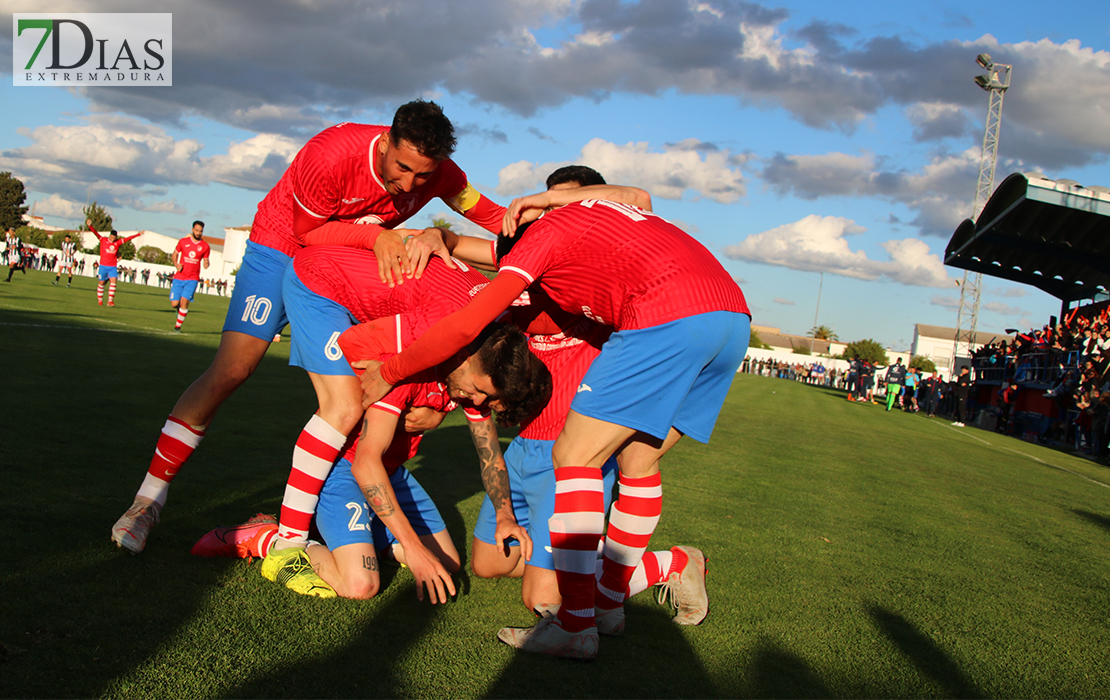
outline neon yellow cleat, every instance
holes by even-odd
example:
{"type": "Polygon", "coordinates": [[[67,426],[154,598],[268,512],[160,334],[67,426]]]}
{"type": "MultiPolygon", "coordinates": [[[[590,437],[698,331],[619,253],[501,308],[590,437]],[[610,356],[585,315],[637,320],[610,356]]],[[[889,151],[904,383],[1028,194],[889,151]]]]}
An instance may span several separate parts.
{"type": "Polygon", "coordinates": [[[306,550],[297,548],[290,548],[281,550],[272,549],[262,561],[261,572],[264,578],[284,586],[299,594],[325,598],[334,598],[338,595],[327,583],[316,574],[312,567],[306,550]]]}

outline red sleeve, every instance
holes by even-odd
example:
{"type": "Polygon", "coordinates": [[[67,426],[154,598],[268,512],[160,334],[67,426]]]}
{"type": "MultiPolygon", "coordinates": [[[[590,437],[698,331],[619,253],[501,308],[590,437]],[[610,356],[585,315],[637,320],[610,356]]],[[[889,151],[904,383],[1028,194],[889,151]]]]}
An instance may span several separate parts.
{"type": "Polygon", "coordinates": [[[329,221],[299,237],[302,244],[306,246],[317,245],[340,245],[371,250],[382,230],[381,226],[370,224],[353,224],[337,221],[329,221]]]}
{"type": "Polygon", "coordinates": [[[125,243],[134,239],[142,235],[142,231],[132,236],[130,236],[122,240],[125,242],[125,243]]]}
{"type": "Polygon", "coordinates": [[[476,204],[464,212],[465,218],[495,234],[500,234],[506,208],[497,204],[481,194],[476,204]]]}
{"type": "Polygon", "coordinates": [[[440,364],[445,361],[476,338],[482,330],[512,304],[529,283],[513,273],[498,275],[464,307],[440,320],[400,354],[386,362],[381,368],[381,376],[389,383],[394,385],[418,372],[440,364]]]}
{"type": "Polygon", "coordinates": [[[90,232],[96,237],[98,241],[102,239],[102,237],[90,224],[89,228],[90,232]]]}

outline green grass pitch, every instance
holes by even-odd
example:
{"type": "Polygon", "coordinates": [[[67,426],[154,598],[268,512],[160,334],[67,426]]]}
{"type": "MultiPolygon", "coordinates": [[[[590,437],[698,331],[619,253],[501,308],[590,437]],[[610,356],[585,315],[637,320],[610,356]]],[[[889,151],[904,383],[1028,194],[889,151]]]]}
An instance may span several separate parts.
{"type": "MultiPolygon", "coordinates": [[[[679,628],[648,592],[629,602],[626,636],[602,639],[600,658],[587,664],[515,653],[494,638],[500,626],[530,624],[515,581],[483,581],[463,570],[458,598],[441,607],[417,602],[408,571],[389,571],[380,597],[368,602],[305,599],[260,578],[257,562],[194,559],[188,549],[207,529],[278,509],[295,437],[316,406],[306,374],[287,365],[288,342],[275,345],[253,378],[221,409],[203,445],[174,483],[163,518],[142,556],[130,556],[109,542],[109,528],[132,500],[166,416],[180,392],[211,362],[228,300],[199,295],[181,335],[175,335],[166,290],[121,283],[115,309],[96,306],[94,281],[79,277],[72,289],[51,287],[52,273],[30,273],[0,285],[0,349],[4,360],[0,399],[0,502],[6,539],[0,638],[0,697],[1110,697],[1106,657],[1110,644],[1110,470],[1066,454],[943,421],[847,403],[841,393],[760,377],[738,376],[709,447],[684,440],[664,459],[664,511],[652,548],[691,544],[708,552],[711,614],[701,627],[679,628]]],[[[466,428],[453,418],[428,436],[413,470],[438,503],[460,551],[467,551],[482,491],[466,428]]]]}

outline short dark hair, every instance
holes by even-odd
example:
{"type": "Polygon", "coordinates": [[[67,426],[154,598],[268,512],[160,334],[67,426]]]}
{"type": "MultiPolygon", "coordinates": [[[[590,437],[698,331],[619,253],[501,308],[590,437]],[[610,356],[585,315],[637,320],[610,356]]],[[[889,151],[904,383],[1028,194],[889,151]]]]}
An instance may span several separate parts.
{"type": "Polygon", "coordinates": [[[582,165],[568,165],[560,168],[551,173],[546,180],[546,188],[550,189],[558,184],[575,183],[580,186],[602,185],[607,184],[602,175],[592,168],[582,165]]]}
{"type": "Polygon", "coordinates": [[[521,330],[511,324],[494,324],[486,327],[469,347],[484,372],[488,373],[502,408],[497,413],[497,423],[502,426],[513,426],[539,412],[548,402],[552,389],[551,375],[545,364],[530,351],[527,338],[521,330]]]}
{"type": "Polygon", "coordinates": [[[520,240],[535,221],[531,221],[518,226],[513,237],[501,235],[496,239],[495,250],[496,263],[499,265],[502,258],[507,255],[520,240]]]}
{"type": "Polygon", "coordinates": [[[398,145],[402,140],[410,142],[422,155],[438,161],[447,160],[453,153],[457,144],[453,126],[437,103],[421,100],[415,100],[400,107],[395,114],[390,131],[390,137],[394,145],[398,145]]]}
{"type": "Polygon", "coordinates": [[[202,230],[205,226],[204,222],[199,220],[195,220],[192,225],[192,227],[194,227],[199,224],[201,226],[202,230]]]}

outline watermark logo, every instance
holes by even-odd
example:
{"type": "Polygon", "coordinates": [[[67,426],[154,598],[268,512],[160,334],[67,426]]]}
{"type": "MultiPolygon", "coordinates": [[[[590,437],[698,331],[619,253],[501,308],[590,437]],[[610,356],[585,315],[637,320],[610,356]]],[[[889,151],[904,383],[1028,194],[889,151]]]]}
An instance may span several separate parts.
{"type": "Polygon", "coordinates": [[[70,87],[123,86],[172,86],[172,13],[18,13],[13,15],[13,86],[61,86],[70,87]]]}

